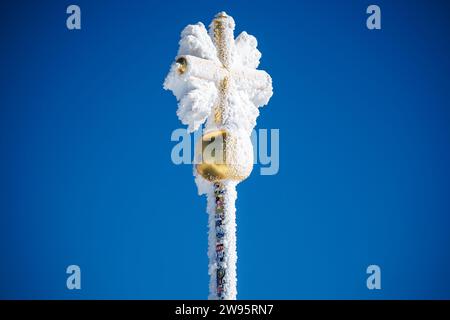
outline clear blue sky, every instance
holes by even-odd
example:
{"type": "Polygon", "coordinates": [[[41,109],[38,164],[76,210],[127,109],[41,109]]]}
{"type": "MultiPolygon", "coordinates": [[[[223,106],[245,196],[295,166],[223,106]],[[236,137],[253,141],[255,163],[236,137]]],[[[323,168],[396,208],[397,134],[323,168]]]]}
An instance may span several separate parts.
{"type": "Polygon", "coordinates": [[[162,83],[177,50],[180,31],[189,23],[209,22],[216,12],[225,10],[236,19],[236,33],[246,30],[257,37],[263,54],[261,66],[273,76],[274,95],[267,108],[262,109],[257,128],[280,128],[280,172],[274,176],[260,176],[256,166],[253,175],[238,187],[237,213],[238,265],[238,299],[450,298],[450,196],[450,123],[449,6],[447,1],[375,1],[382,9],[382,31],[368,31],[365,25],[367,1],[257,1],[189,1],[79,1],[3,1],[0,5],[0,113],[0,298],[169,298],[206,299],[208,292],[206,199],[197,196],[191,166],[175,166],[170,159],[172,130],[183,127],[176,116],[176,101],[171,93],[162,90],[162,83]],[[66,290],[66,266],[77,263],[82,269],[82,291],[66,290]],[[382,291],[369,291],[366,287],[366,266],[376,264],[382,268],[382,291]],[[75,2],[82,10],[82,30],[66,30],[66,7],[75,2]]]}

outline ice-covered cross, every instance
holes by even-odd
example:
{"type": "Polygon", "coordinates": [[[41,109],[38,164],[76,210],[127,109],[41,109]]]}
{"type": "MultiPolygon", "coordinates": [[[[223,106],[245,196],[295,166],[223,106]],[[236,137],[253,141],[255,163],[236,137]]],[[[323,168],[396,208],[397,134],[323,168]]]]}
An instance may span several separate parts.
{"type": "Polygon", "coordinates": [[[178,54],[164,83],[164,88],[172,91],[179,102],[177,114],[182,123],[187,125],[190,132],[195,131],[205,123],[204,133],[197,149],[197,164],[194,172],[200,194],[206,194],[208,199],[209,229],[209,273],[211,277],[209,299],[236,299],[236,234],[235,214],[236,184],[250,175],[253,164],[253,149],[250,136],[259,114],[258,108],[268,103],[272,93],[272,79],[265,71],[257,70],[261,54],[257,48],[257,39],[244,31],[234,40],[234,19],[221,11],[213,20],[210,26],[209,34],[203,24],[189,25],[182,32],[178,54]]]}

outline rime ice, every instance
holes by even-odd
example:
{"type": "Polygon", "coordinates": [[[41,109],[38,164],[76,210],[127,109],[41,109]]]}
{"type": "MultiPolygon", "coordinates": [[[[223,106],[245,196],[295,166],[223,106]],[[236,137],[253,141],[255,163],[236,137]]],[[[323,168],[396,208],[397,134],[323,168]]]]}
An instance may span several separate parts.
{"type": "Polygon", "coordinates": [[[181,122],[187,126],[190,133],[204,125],[206,132],[217,132],[221,130],[226,132],[229,140],[226,151],[230,155],[229,166],[232,170],[219,178],[215,176],[208,180],[194,170],[195,179],[199,193],[207,195],[207,210],[209,217],[209,249],[210,299],[236,299],[236,241],[235,202],[237,196],[236,185],[250,174],[253,161],[253,153],[250,136],[259,114],[258,108],[267,104],[272,95],[272,80],[268,73],[257,69],[261,57],[256,38],[244,31],[235,40],[234,35],[235,22],[233,18],[221,11],[211,23],[208,32],[202,23],[187,26],[182,32],[178,54],[164,82],[164,88],[173,92],[178,102],[177,114],[181,122]]]}
{"type": "Polygon", "coordinates": [[[256,119],[259,114],[258,108],[267,104],[272,94],[272,79],[265,71],[257,70],[261,54],[257,47],[257,42],[256,38],[244,31],[235,40],[233,36],[234,24],[233,18],[229,17],[230,22],[228,32],[222,41],[227,43],[224,47],[231,51],[222,53],[216,49],[210,34],[214,34],[211,27],[209,34],[202,22],[187,26],[181,34],[180,46],[177,57],[184,56],[191,60],[195,60],[195,63],[188,63],[188,70],[182,74],[178,73],[179,63],[175,62],[165,80],[164,88],[173,92],[179,102],[177,114],[182,123],[188,126],[190,132],[195,131],[206,121],[206,129],[214,129],[215,125],[213,110],[218,94],[219,87],[218,82],[224,77],[220,73],[231,72],[228,97],[229,101],[229,107],[224,120],[224,126],[230,129],[242,130],[249,136],[256,123],[256,119]],[[228,66],[222,66],[217,54],[225,55],[228,66]]]}

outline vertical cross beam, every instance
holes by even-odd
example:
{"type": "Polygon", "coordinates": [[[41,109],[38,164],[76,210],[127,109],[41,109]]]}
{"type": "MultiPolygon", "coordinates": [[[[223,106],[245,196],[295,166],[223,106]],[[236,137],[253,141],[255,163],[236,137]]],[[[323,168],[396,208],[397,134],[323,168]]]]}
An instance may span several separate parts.
{"type": "Polygon", "coordinates": [[[223,67],[228,71],[224,78],[220,80],[219,85],[217,104],[214,109],[214,116],[216,125],[220,126],[223,125],[223,115],[228,103],[227,98],[229,87],[229,72],[232,62],[232,46],[234,43],[233,27],[231,25],[232,22],[224,12],[218,13],[212,22],[213,32],[213,42],[217,50],[217,56],[223,67]]]}

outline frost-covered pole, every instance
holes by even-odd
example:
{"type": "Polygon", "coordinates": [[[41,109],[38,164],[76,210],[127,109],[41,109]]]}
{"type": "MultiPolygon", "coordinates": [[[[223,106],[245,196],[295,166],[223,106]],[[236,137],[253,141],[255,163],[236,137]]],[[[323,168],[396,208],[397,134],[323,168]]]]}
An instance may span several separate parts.
{"type": "Polygon", "coordinates": [[[209,230],[208,248],[210,283],[209,299],[236,299],[236,263],[237,259],[236,248],[236,230],[235,201],[237,197],[236,185],[251,174],[253,162],[253,149],[250,138],[251,132],[256,123],[256,119],[259,114],[258,107],[267,104],[272,94],[272,84],[270,76],[265,71],[257,70],[261,54],[257,49],[256,38],[243,32],[234,40],[234,19],[222,11],[215,17],[210,26],[209,35],[202,23],[187,26],[182,33],[178,55],[164,83],[164,88],[172,90],[179,102],[178,116],[191,132],[196,130],[205,122],[204,134],[196,147],[196,169],[194,173],[200,194],[206,194],[209,230]]]}
{"type": "Polygon", "coordinates": [[[207,192],[208,205],[212,202],[211,206],[213,210],[208,210],[209,218],[209,232],[208,247],[210,283],[210,299],[236,299],[236,262],[237,258],[236,251],[236,238],[235,205],[236,195],[235,182],[228,180],[223,181],[214,182],[212,192],[207,192]]]}

